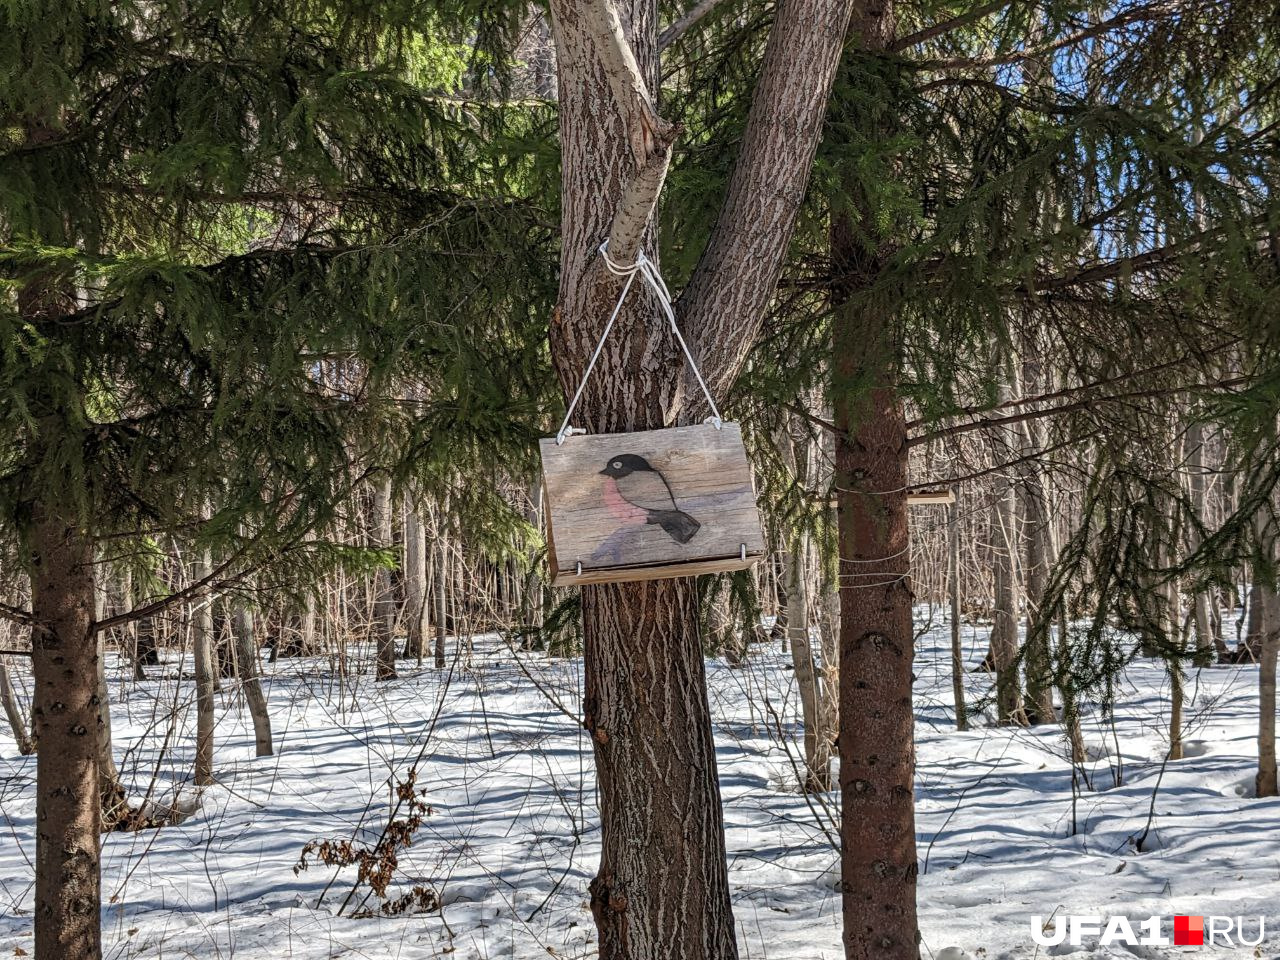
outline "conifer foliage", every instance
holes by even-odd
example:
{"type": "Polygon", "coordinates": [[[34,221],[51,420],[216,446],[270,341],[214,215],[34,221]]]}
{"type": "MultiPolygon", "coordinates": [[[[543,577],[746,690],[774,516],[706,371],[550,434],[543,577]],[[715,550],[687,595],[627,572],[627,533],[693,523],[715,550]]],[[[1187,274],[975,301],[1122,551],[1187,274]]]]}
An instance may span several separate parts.
{"type": "MultiPolygon", "coordinates": [[[[178,532],[214,557],[208,576],[186,588],[187,595],[226,586],[268,560],[298,569],[339,559],[312,535],[366,476],[380,471],[435,479],[506,451],[518,460],[543,388],[523,337],[542,292],[533,263],[546,236],[517,183],[492,191],[497,164],[483,167],[475,146],[505,137],[503,117],[468,110],[450,100],[468,73],[469,57],[425,4],[163,2],[153,3],[23,3],[0,12],[0,542],[4,560],[31,572],[31,607],[6,610],[32,627],[38,765],[36,955],[43,960],[98,957],[98,775],[94,570],[101,562],[132,564],[145,579],[150,542],[178,532]]],[[[154,613],[178,596],[155,596],[135,613],[154,613]]]]}

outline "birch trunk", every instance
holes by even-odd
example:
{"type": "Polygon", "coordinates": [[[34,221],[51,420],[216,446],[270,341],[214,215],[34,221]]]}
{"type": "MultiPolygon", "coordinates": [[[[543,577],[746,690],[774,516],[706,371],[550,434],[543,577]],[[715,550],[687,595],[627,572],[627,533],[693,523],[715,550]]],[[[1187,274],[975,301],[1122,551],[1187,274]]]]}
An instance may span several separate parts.
{"type": "MultiPolygon", "coordinates": [[[[99,793],[102,809],[103,826],[110,830],[128,812],[125,794],[114,759],[110,697],[105,671],[106,649],[106,635],[104,631],[96,631],[94,639],[97,654],[95,676],[96,698],[98,709],[97,733],[99,757],[98,761],[99,793]]],[[[95,585],[95,621],[102,619],[105,613],[105,597],[101,585],[95,585]]]]}

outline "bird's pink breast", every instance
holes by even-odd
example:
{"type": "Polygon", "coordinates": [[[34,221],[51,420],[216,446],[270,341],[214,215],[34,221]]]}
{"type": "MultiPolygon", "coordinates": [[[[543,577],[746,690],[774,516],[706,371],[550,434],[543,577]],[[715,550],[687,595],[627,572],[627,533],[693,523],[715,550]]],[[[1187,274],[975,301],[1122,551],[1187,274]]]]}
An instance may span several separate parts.
{"type": "Polygon", "coordinates": [[[629,524],[641,523],[647,521],[647,515],[644,510],[626,501],[620,494],[616,480],[612,477],[604,477],[603,496],[605,505],[613,517],[621,522],[629,524]]]}

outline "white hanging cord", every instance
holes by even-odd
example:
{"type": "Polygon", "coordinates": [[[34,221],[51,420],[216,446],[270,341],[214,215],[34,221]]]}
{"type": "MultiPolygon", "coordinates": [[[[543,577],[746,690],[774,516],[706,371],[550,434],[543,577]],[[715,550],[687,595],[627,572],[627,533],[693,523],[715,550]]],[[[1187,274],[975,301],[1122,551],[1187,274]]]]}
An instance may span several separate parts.
{"type": "Polygon", "coordinates": [[[626,276],[626,281],[568,408],[563,422],[555,437],[558,446],[570,435],[587,433],[586,429],[570,427],[572,415],[580,399],[588,379],[602,351],[603,345],[613,326],[636,276],[641,275],[652,289],[689,364],[712,412],[704,422],[720,429],[723,422],[707,385],[678,327],[669,291],[656,267],[643,252],[639,253],[635,262],[629,265],[618,265],[607,255],[608,240],[599,246],[599,253],[608,270],[616,276],[626,276]]]}

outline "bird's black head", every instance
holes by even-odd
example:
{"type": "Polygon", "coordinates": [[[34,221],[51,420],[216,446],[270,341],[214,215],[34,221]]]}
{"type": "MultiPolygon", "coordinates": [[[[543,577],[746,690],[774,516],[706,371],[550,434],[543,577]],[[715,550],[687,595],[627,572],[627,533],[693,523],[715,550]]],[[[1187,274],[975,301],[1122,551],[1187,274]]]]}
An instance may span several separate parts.
{"type": "Polygon", "coordinates": [[[629,454],[623,454],[611,458],[606,464],[605,469],[601,470],[599,474],[618,479],[637,471],[653,471],[651,465],[641,456],[629,454]]]}

